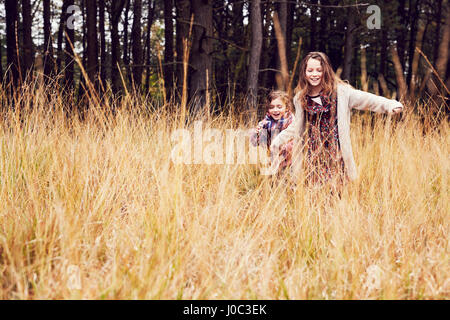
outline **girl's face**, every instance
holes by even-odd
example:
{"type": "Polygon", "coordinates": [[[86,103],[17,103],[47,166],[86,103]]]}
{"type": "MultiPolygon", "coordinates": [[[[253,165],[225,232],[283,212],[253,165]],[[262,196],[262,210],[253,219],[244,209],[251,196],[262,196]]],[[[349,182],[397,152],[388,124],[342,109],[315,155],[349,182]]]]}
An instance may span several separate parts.
{"type": "Polygon", "coordinates": [[[270,115],[273,119],[277,121],[281,119],[286,113],[287,109],[286,105],[282,99],[281,98],[277,98],[273,100],[272,100],[269,106],[268,111],[270,115]]]}
{"type": "Polygon", "coordinates": [[[321,63],[321,61],[313,58],[310,58],[307,63],[306,70],[306,77],[308,82],[311,87],[316,87],[316,88],[321,85],[322,78],[323,74],[323,69],[321,63]]]}

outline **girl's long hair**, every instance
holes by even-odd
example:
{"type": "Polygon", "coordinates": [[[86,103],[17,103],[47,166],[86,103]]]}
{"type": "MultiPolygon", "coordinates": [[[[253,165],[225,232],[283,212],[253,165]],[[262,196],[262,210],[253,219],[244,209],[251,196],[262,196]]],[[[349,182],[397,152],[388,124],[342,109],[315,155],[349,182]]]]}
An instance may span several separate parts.
{"type": "Polygon", "coordinates": [[[300,65],[299,77],[299,81],[295,91],[296,94],[295,99],[299,101],[303,106],[306,101],[306,95],[308,94],[310,87],[309,83],[306,77],[306,69],[309,59],[315,59],[320,61],[323,70],[322,73],[322,79],[321,83],[323,88],[323,94],[332,97],[336,97],[337,83],[346,83],[337,76],[333,70],[330,61],[328,57],[325,53],[321,52],[309,52],[302,61],[300,65]]]}

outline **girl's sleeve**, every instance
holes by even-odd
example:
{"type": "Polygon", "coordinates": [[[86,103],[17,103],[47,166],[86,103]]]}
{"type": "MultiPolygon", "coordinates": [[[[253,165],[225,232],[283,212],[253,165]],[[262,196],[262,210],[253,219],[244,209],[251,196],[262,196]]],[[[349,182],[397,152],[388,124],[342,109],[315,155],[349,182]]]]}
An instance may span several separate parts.
{"type": "Polygon", "coordinates": [[[250,141],[252,145],[256,147],[256,146],[260,145],[260,144],[265,141],[260,141],[262,140],[264,136],[263,134],[265,122],[264,120],[263,120],[259,122],[256,128],[254,128],[252,133],[250,137],[250,141]],[[260,129],[258,133],[258,128],[260,129]]]}
{"type": "Polygon", "coordinates": [[[290,140],[294,138],[299,134],[300,130],[299,125],[300,127],[300,121],[298,118],[298,114],[296,114],[291,124],[285,129],[278,134],[273,140],[270,147],[271,151],[278,150],[280,149],[282,145],[286,144],[290,140]]]}
{"type": "Polygon", "coordinates": [[[255,127],[252,131],[250,138],[250,141],[252,145],[256,147],[259,143],[258,142],[258,135],[259,135],[256,128],[255,127]]]}
{"type": "Polygon", "coordinates": [[[404,106],[399,102],[395,100],[383,97],[370,93],[348,87],[348,90],[350,90],[349,97],[349,104],[350,108],[354,108],[360,110],[369,110],[374,112],[385,113],[393,113],[394,108],[404,108],[404,106]]]}

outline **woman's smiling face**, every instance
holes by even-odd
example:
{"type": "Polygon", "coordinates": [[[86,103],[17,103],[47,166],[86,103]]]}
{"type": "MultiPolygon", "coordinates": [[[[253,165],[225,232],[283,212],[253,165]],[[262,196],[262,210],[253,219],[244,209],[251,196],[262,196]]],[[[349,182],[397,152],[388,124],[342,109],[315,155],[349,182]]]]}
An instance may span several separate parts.
{"type": "Polygon", "coordinates": [[[285,114],[287,110],[286,104],[284,103],[283,99],[279,98],[275,98],[277,99],[272,100],[269,106],[268,111],[270,115],[273,119],[277,121],[281,119],[285,114]]]}
{"type": "Polygon", "coordinates": [[[323,70],[321,63],[321,61],[313,58],[310,58],[307,63],[306,70],[306,77],[309,84],[313,87],[317,87],[321,85],[323,70]]]}

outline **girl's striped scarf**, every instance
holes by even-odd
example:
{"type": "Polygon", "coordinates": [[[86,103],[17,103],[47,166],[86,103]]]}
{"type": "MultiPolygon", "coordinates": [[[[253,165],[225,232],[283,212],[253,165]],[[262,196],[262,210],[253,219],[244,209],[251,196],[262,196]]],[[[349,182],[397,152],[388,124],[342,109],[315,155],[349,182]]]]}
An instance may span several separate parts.
{"type": "Polygon", "coordinates": [[[293,122],[294,118],[293,114],[288,110],[285,115],[281,119],[277,121],[268,113],[266,115],[264,119],[257,124],[261,129],[258,134],[252,136],[252,141],[251,141],[253,145],[260,145],[267,144],[267,147],[270,148],[271,141],[282,131],[284,130],[293,122]]]}

